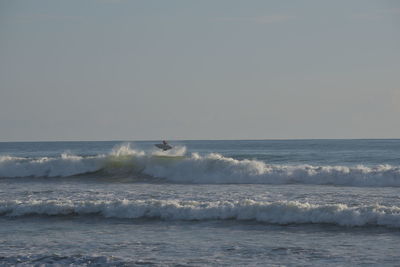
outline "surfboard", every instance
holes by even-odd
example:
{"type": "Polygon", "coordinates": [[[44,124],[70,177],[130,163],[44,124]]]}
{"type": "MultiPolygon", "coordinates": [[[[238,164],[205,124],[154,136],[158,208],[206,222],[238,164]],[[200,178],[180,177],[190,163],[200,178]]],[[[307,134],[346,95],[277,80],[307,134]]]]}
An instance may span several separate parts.
{"type": "Polygon", "coordinates": [[[171,146],[167,144],[155,144],[156,147],[162,149],[164,151],[171,149],[172,149],[172,146],[171,146]]]}

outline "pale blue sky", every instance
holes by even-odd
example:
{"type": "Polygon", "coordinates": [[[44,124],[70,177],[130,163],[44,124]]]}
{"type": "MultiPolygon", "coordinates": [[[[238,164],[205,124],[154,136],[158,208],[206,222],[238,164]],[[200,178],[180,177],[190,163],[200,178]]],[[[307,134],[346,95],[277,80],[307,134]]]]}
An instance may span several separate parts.
{"type": "Polygon", "coordinates": [[[320,1],[236,1],[232,0],[130,1],[95,0],[43,1],[0,0],[0,141],[67,140],[138,140],[161,139],[235,139],[306,138],[400,138],[400,1],[320,1]]]}

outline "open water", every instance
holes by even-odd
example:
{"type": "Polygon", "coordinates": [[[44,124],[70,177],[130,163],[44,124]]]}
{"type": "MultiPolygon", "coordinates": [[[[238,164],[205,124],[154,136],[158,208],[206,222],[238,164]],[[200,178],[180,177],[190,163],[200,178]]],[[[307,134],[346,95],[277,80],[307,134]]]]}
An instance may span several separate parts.
{"type": "Polygon", "coordinates": [[[247,266],[398,266],[400,261],[400,140],[244,140],[240,141],[179,141],[171,142],[175,149],[162,153],[153,146],[154,142],[36,142],[0,143],[0,265],[43,266],[64,265],[85,266],[247,266]]]}

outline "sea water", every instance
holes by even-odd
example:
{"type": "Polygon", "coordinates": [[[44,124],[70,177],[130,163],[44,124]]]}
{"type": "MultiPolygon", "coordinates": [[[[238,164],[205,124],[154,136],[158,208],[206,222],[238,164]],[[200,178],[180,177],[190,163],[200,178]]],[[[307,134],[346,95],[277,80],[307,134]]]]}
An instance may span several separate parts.
{"type": "Polygon", "coordinates": [[[400,260],[400,140],[243,140],[238,141],[174,141],[172,150],[163,152],[156,149],[153,142],[36,142],[0,143],[0,265],[43,266],[61,265],[82,266],[176,266],[323,266],[397,266],[400,260]]]}

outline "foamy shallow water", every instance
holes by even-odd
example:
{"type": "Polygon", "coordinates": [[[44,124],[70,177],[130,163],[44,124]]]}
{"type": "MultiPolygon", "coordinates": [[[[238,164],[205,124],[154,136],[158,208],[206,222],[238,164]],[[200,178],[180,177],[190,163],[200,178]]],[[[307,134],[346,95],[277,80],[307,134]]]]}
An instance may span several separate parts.
{"type": "Polygon", "coordinates": [[[368,145],[360,141],[331,143],[323,140],[313,146],[291,141],[276,144],[269,141],[261,142],[262,150],[251,142],[240,145],[223,142],[203,142],[180,144],[179,149],[165,156],[151,149],[151,143],[128,144],[108,143],[81,143],[79,147],[74,143],[42,143],[39,150],[36,143],[30,143],[31,148],[20,144],[0,144],[2,150],[0,165],[0,265],[73,265],[77,266],[140,265],[158,266],[183,265],[191,266],[296,265],[352,265],[395,266],[400,260],[400,210],[398,163],[395,154],[399,141],[384,141],[368,145]]]}

